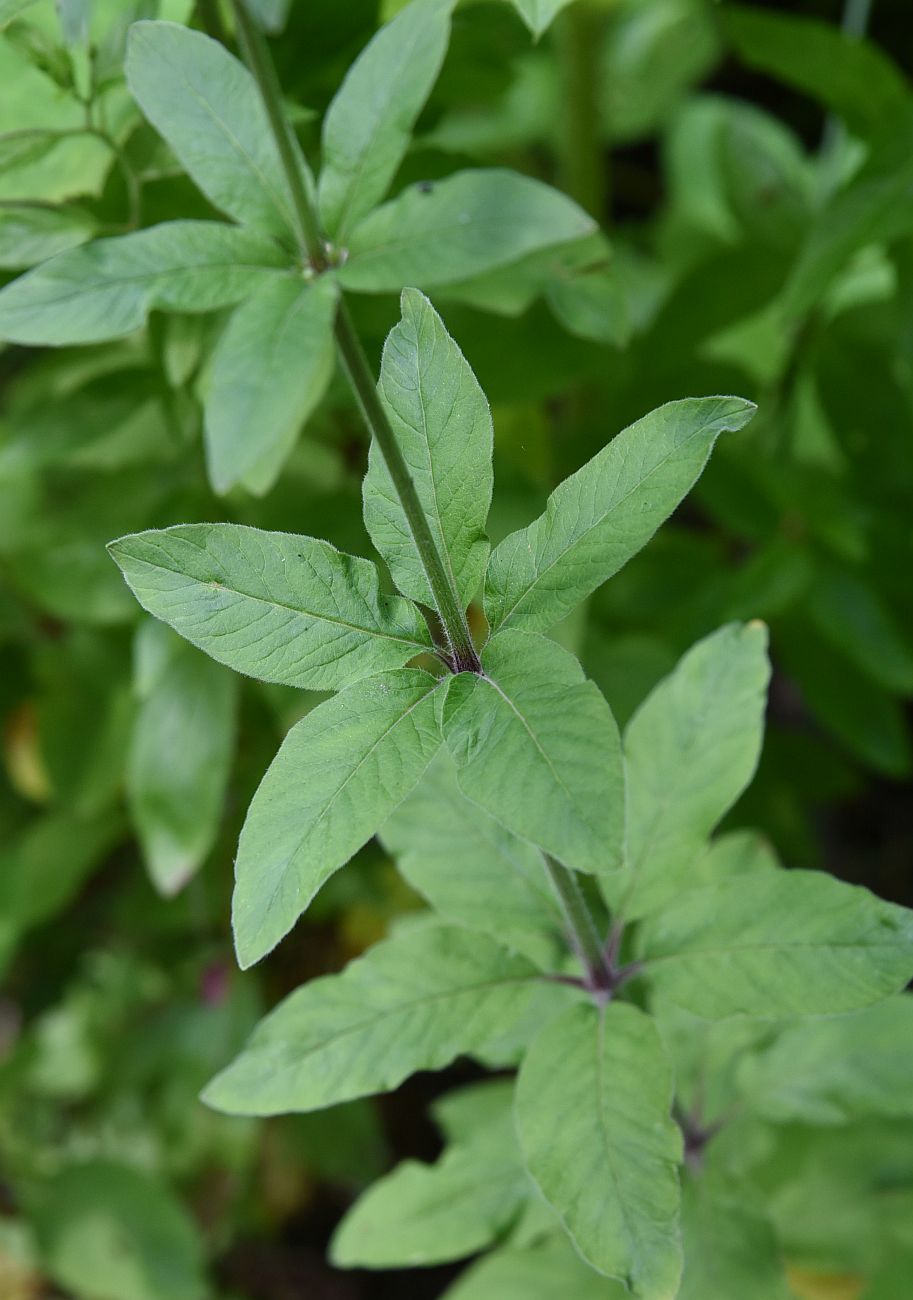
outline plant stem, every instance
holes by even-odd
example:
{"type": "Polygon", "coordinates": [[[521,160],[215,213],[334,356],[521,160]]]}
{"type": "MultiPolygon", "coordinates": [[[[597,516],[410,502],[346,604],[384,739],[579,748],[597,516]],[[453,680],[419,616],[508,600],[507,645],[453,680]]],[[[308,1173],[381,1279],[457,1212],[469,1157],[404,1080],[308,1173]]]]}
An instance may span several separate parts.
{"type": "Polygon", "coordinates": [[[608,963],[594,920],[573,871],[565,867],[548,854],[543,854],[545,867],[562,908],[572,944],[585,969],[587,986],[592,991],[611,992],[615,983],[614,974],[608,963]]]}
{"type": "Polygon", "coordinates": [[[600,117],[597,93],[600,79],[598,63],[601,49],[599,16],[586,4],[579,0],[562,15],[559,34],[564,111],[562,117],[562,143],[560,165],[562,188],[592,216],[601,222],[605,219],[608,202],[607,170],[600,130],[600,117]]]}
{"type": "MultiPolygon", "coordinates": [[[[376,440],[400,501],[443,624],[453,671],[482,671],[459,594],[436,545],[410,473],[382,403],[365,352],[353,325],[346,301],[341,295],[335,323],[335,336],[342,363],[371,436],[376,440]]],[[[242,54],[257,83],[292,195],[300,247],[315,272],[328,270],[327,246],[300,166],[295,139],[282,105],[281,89],[266,42],[247,12],[244,0],[232,0],[242,54]]]]}

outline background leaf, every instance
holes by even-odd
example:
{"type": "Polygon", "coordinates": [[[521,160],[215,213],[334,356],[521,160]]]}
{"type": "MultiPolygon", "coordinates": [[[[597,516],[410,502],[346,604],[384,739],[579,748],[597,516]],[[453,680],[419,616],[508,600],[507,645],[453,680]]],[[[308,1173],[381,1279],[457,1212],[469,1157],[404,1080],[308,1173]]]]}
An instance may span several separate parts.
{"type": "Polygon", "coordinates": [[[210,311],[233,304],[282,267],[285,259],[280,249],[266,236],[216,222],[174,221],[116,238],[101,240],[61,253],[0,290],[0,336],[8,341],[47,346],[95,342],[122,337],[141,326],[152,308],[193,313],[210,311]]]}
{"type": "Polygon", "coordinates": [[[239,482],[260,495],[273,486],[302,428],[321,399],[332,376],[335,355],[333,325],[337,302],[335,283],[325,276],[312,285],[280,276],[261,285],[234,312],[215,349],[205,421],[208,472],[215,491],[225,494],[239,482]]]}
{"type": "Polygon", "coordinates": [[[192,179],[217,208],[240,222],[248,223],[292,239],[297,228],[288,186],[257,87],[249,71],[217,41],[176,23],[145,21],[131,25],[126,60],[127,85],[148,119],[165,139],[192,179]]]}
{"type": "Polygon", "coordinates": [[[517,261],[536,250],[556,246],[593,233],[594,222],[566,196],[536,180],[509,171],[492,169],[460,172],[436,182],[422,182],[407,189],[363,219],[354,229],[348,242],[348,257],[338,273],[342,287],[368,293],[397,292],[405,284],[425,289],[450,284],[517,261]]]}
{"type": "Polygon", "coordinates": [[[336,240],[344,244],[349,230],[383,198],[409,145],[413,126],[434,84],[445,55],[450,33],[450,18],[454,0],[415,0],[378,32],[351,67],[327,111],[323,125],[322,148],[323,162],[319,183],[319,209],[326,230],[336,240]]]}

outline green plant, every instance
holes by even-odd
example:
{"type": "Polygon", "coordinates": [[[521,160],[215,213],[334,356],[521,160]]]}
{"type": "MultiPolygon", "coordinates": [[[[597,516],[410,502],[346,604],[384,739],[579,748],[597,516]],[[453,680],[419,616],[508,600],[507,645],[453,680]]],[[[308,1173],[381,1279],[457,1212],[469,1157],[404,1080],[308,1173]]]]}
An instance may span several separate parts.
{"type": "MultiPolygon", "coordinates": [[[[203,405],[208,477],[216,493],[272,488],[332,382],[335,349],[372,439],[363,490],[364,522],[383,567],[312,537],[230,521],[132,530],[109,547],[141,606],[162,622],[142,624],[135,644],[140,707],[129,728],[129,804],[153,875],[165,893],[183,888],[217,835],[238,710],[237,681],[194,651],[273,686],[335,694],[319,703],[308,695],[251,803],[239,841],[232,914],[237,958],[245,970],[274,949],[331,878],[377,831],[409,883],[431,905],[340,973],[309,981],[278,1006],[204,1092],[212,1109],[246,1117],[318,1110],[396,1087],[407,1075],[470,1055],[494,1070],[518,1072],[446,1095],[435,1107],[446,1150],[435,1166],[406,1162],[369,1189],[341,1223],[332,1250],[340,1266],[431,1265],[495,1248],[453,1285],[460,1300],[513,1296],[788,1297],[778,1233],[806,1263],[833,1246],[804,1204],[840,1186],[819,1175],[820,1162],[853,1167],[862,1199],[900,1162],[905,1195],[909,1157],[893,1150],[892,1120],[907,1119],[909,1000],[897,995],[913,972],[911,915],[820,872],[786,870],[752,833],[713,834],[751,779],[760,754],[768,665],[764,624],[738,619],[703,637],[649,690],[620,735],[607,701],[552,632],[570,642],[578,609],[644,547],[697,481],[719,435],[735,446],[755,407],[737,397],[677,398],[632,423],[554,490],[543,515],[490,548],[485,529],[493,489],[491,413],[479,382],[422,288],[477,302],[541,296],[576,332],[595,300],[603,331],[612,298],[593,221],[565,195],[513,172],[465,171],[386,196],[445,51],[451,4],[417,0],[372,41],[325,116],[323,167],[315,185],[292,130],[254,13],[277,25],[280,5],[232,6],[249,73],[217,42],[177,24],[141,22],[131,30],[126,75],[138,103],[210,202],[237,222],[173,221],[65,251],[0,292],[0,331],[14,342],[60,345],[104,342],[132,332],[150,314],[234,310],[213,350],[203,405]],[[375,384],[346,295],[399,290],[406,285],[375,384]],[[804,1145],[798,1174],[787,1151],[794,1124],[804,1145]]],[[[92,1285],[89,1265],[68,1251],[66,1226],[86,1196],[142,1240],[150,1293],[200,1294],[200,1249],[166,1196],[101,1161],[60,1175],[34,1213],[54,1273],[75,1290],[92,1285]],[[168,1241],[178,1281],[159,1277],[155,1242],[168,1241]]],[[[78,787],[93,832],[72,858],[75,881],[120,830],[106,798],[119,758],[78,787]]],[[[844,1263],[886,1288],[905,1239],[888,1221],[861,1264],[859,1231],[844,1263]]],[[[196,369],[207,343],[169,326],[157,360],[172,375],[196,369]]],[[[67,891],[66,881],[37,901],[17,898],[10,943],[67,891]]],[[[222,1044],[226,1060],[253,1014],[244,1001],[222,1044]]],[[[87,638],[81,654],[103,677],[107,638],[87,638]]],[[[537,30],[560,5],[517,5],[537,30]]],[[[62,817],[41,829],[69,845],[74,824],[62,817]]],[[[102,584],[99,623],[122,605],[102,584]]],[[[867,603],[857,623],[885,645],[867,603]]],[[[113,747],[123,762],[123,728],[113,721],[113,747]]],[[[49,581],[50,601],[79,600],[49,581]]],[[[180,381],[168,391],[173,414],[181,412],[180,381]]],[[[130,1270],[104,1285],[132,1289],[130,1270]]]]}

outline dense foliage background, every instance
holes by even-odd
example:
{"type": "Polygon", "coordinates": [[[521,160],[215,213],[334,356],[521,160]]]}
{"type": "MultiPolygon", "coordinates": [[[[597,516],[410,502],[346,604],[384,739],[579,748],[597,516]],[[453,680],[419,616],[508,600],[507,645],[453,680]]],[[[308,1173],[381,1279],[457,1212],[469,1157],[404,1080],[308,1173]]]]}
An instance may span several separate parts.
{"type": "MultiPolygon", "coordinates": [[[[649,547],[560,630],[623,721],[694,640],[735,617],[768,621],[775,669],[762,768],[726,825],[759,827],[787,865],[822,868],[910,905],[913,598],[909,577],[913,496],[913,202],[913,23],[904,5],[875,0],[867,42],[837,35],[859,24],[865,5],[826,3],[739,7],[696,0],[577,0],[538,41],[507,2],[460,4],[448,56],[394,188],[476,165],[505,165],[566,189],[607,231],[586,264],[533,272],[523,264],[433,295],[494,406],[497,489],[489,527],[495,540],[538,513],[552,487],[633,419],[670,398],[733,391],[759,402],[759,416],[739,437],[724,439],[693,495],[649,547]]],[[[359,489],[368,449],[353,404],[338,375],[284,464],[212,486],[203,453],[202,412],[224,314],[158,314],[123,342],[49,351],[9,346],[0,353],[0,690],[4,776],[0,792],[0,1293],[11,1300],[70,1295],[91,1300],[238,1300],[440,1294],[457,1268],[371,1275],[334,1270],[323,1259],[330,1232],[356,1192],[402,1156],[433,1158],[441,1143],[428,1109],[435,1096],[482,1073],[469,1064],[414,1079],[389,1098],[263,1122],[225,1118],[198,1104],[198,1090],[241,1045],[259,1013],[310,976],[339,968],[420,903],[375,841],[320,894],[305,921],[262,968],[238,974],[228,932],[231,863],[243,812],[280,738],[314,698],[234,676],[177,641],[140,612],[104,547],[116,535],[181,521],[222,519],[327,537],[343,549],[366,553],[359,489]]],[[[214,213],[132,102],[121,73],[126,28],[135,17],[165,17],[230,35],[220,6],[178,0],[0,3],[0,266],[7,278],[86,238],[214,213]]],[[[896,1252],[913,1251],[913,1102],[906,1117],[823,1129],[795,1123],[772,1138],[763,1171],[797,1296],[852,1298],[896,1252]]],[[[321,116],[352,60],[396,3],[300,1],[272,45],[305,153],[316,155],[321,116]]],[[[357,298],[352,306],[374,362],[399,310],[395,294],[357,298]]]]}

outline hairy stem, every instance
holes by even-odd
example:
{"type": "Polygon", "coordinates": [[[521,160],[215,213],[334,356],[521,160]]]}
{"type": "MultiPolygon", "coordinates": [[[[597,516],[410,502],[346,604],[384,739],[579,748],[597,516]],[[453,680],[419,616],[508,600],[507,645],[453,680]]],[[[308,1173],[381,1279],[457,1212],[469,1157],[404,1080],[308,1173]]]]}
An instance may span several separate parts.
{"type": "Polygon", "coordinates": [[[611,992],[615,984],[614,974],[606,958],[595,922],[573,871],[565,867],[548,854],[543,854],[546,870],[561,905],[571,942],[585,970],[587,986],[593,992],[611,992]]]}
{"type": "MultiPolygon", "coordinates": [[[[459,595],[436,545],[410,473],[380,398],[371,370],[344,298],[340,299],[335,325],[336,344],[346,373],[369,432],[378,445],[405,514],[447,637],[451,665],[455,671],[482,671],[459,595]]],[[[258,86],[292,195],[300,248],[316,272],[326,271],[330,265],[313,198],[308,191],[299,162],[295,139],[282,105],[281,89],[266,42],[247,12],[244,0],[232,0],[242,54],[258,86]]]]}

